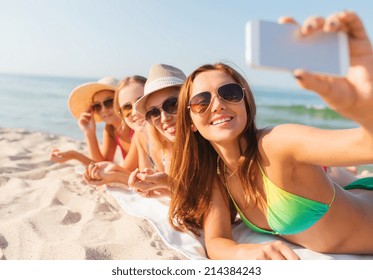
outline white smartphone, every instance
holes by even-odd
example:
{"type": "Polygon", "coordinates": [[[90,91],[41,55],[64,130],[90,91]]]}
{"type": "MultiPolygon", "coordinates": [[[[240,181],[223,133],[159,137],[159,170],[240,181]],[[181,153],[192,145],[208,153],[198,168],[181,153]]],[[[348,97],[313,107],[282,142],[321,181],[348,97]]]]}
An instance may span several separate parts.
{"type": "Polygon", "coordinates": [[[246,62],[249,66],[292,71],[299,68],[309,71],[334,75],[341,76],[346,74],[349,66],[349,57],[348,40],[346,34],[342,32],[332,33],[319,32],[309,36],[301,36],[299,32],[299,26],[295,24],[281,24],[273,22],[259,20],[257,21],[251,21],[246,24],[246,62]]]}

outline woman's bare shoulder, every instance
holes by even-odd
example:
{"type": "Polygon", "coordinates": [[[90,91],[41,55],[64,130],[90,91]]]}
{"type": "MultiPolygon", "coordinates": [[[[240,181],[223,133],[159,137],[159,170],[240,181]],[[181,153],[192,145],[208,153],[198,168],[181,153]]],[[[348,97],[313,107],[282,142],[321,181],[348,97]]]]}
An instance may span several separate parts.
{"type": "Polygon", "coordinates": [[[300,140],[303,135],[307,133],[307,127],[302,125],[294,124],[282,124],[276,126],[265,128],[258,132],[258,146],[260,153],[262,157],[275,157],[279,160],[283,159],[287,159],[289,157],[293,157],[295,148],[297,149],[300,140]]]}

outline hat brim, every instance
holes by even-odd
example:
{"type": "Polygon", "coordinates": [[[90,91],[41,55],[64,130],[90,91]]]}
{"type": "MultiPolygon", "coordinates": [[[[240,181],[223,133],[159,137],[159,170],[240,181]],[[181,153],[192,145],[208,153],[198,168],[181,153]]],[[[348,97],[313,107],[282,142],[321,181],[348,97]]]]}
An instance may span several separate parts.
{"type": "Polygon", "coordinates": [[[149,96],[158,91],[162,89],[173,87],[181,87],[183,83],[183,80],[176,78],[175,78],[168,83],[163,82],[163,84],[159,84],[150,88],[149,87],[145,88],[144,92],[144,96],[139,99],[135,104],[135,107],[136,111],[145,116],[146,112],[147,112],[146,105],[147,100],[149,96]]]}
{"type": "Polygon", "coordinates": [[[147,99],[148,98],[150,94],[149,95],[143,96],[139,99],[138,99],[134,105],[135,110],[142,115],[145,116],[146,112],[146,107],[145,107],[147,99]]]}
{"type": "MultiPolygon", "coordinates": [[[[74,118],[79,119],[82,113],[90,111],[92,103],[92,98],[96,93],[100,91],[107,90],[115,92],[115,87],[109,85],[97,83],[87,83],[79,86],[74,89],[71,93],[69,97],[68,104],[69,109],[74,118]]],[[[102,122],[102,120],[98,114],[94,114],[94,118],[96,122],[102,122]]]]}

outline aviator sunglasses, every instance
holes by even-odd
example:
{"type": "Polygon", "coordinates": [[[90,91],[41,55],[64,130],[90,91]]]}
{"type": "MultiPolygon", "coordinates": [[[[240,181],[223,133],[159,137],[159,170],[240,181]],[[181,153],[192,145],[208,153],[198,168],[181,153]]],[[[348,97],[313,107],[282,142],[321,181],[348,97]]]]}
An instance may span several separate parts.
{"type": "MultiPolygon", "coordinates": [[[[217,97],[225,102],[234,104],[242,101],[244,97],[244,88],[240,84],[236,83],[231,83],[220,86],[217,90],[217,97]]],[[[207,91],[197,94],[190,99],[188,108],[194,113],[198,114],[202,114],[206,112],[210,105],[212,100],[212,93],[207,91]]]]}
{"type": "Polygon", "coordinates": [[[179,100],[175,97],[171,97],[173,98],[166,99],[161,105],[157,107],[153,107],[146,112],[145,117],[149,124],[153,125],[154,126],[158,125],[160,121],[161,111],[162,110],[169,114],[176,114],[177,110],[177,100],[179,100]]]}
{"type": "Polygon", "coordinates": [[[102,106],[103,106],[107,109],[109,109],[113,107],[113,100],[115,99],[111,98],[108,98],[110,99],[107,99],[101,103],[96,103],[91,105],[92,110],[98,113],[99,112],[102,110],[102,106]]]}
{"type": "Polygon", "coordinates": [[[127,103],[123,105],[120,108],[120,112],[122,115],[122,116],[127,118],[131,115],[133,107],[134,106],[130,103],[127,103]]]}
{"type": "Polygon", "coordinates": [[[142,97],[138,97],[134,102],[128,102],[121,106],[119,112],[122,116],[127,118],[132,114],[132,110],[133,110],[135,106],[134,105],[135,101],[136,102],[142,97]]]}

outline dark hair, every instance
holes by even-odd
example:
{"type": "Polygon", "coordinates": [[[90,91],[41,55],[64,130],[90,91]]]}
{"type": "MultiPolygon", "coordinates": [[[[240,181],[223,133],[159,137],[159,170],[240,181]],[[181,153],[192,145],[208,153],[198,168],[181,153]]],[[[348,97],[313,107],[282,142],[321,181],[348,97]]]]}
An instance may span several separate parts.
{"type": "Polygon", "coordinates": [[[193,86],[194,79],[201,73],[208,71],[222,71],[231,77],[245,89],[245,96],[244,100],[247,114],[247,123],[240,137],[243,138],[248,145],[240,147],[241,153],[241,157],[239,161],[238,174],[244,186],[245,195],[250,202],[257,204],[261,202],[259,192],[254,182],[254,177],[256,165],[252,164],[257,161],[258,155],[257,130],[255,122],[256,111],[256,107],[253,95],[248,84],[241,74],[228,65],[222,63],[212,64],[207,64],[202,66],[195,70],[187,79],[181,89],[178,101],[178,106],[176,130],[176,141],[174,147],[170,173],[172,179],[171,194],[171,200],[169,212],[169,222],[176,230],[189,230],[198,235],[198,229],[202,228],[205,215],[208,211],[212,195],[212,186],[217,184],[225,195],[230,206],[232,223],[235,220],[236,212],[230,201],[222,180],[217,173],[217,161],[218,155],[208,140],[202,137],[199,132],[193,132],[191,128],[192,122],[189,109],[188,104],[193,86]]]}

